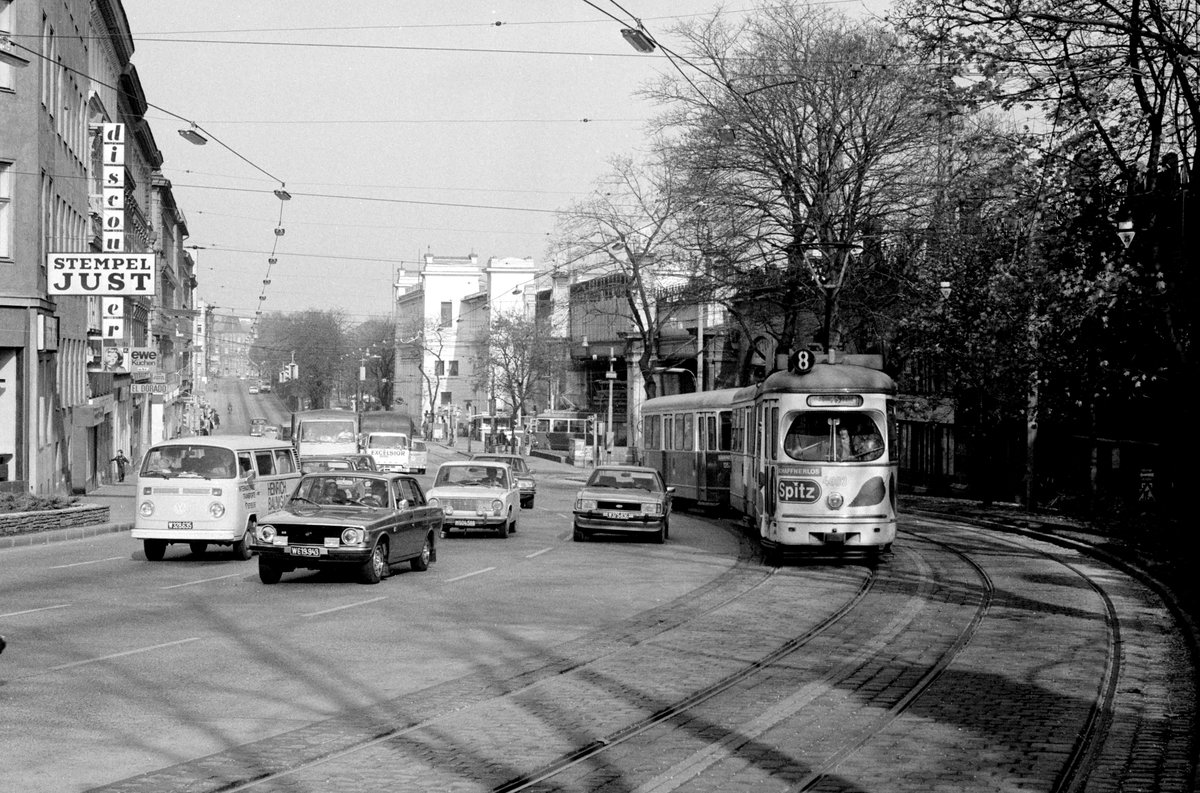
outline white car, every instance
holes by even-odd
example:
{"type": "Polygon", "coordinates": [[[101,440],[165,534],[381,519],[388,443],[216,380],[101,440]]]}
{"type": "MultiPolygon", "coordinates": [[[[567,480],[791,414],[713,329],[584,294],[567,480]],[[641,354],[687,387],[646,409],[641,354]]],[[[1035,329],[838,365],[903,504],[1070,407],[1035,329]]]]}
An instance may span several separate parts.
{"type": "Polygon", "coordinates": [[[509,465],[495,462],[471,461],[450,461],[442,464],[438,470],[432,487],[427,493],[428,504],[442,509],[444,516],[442,531],[443,538],[451,531],[494,531],[503,538],[516,531],[520,504],[520,489],[509,465]]]}

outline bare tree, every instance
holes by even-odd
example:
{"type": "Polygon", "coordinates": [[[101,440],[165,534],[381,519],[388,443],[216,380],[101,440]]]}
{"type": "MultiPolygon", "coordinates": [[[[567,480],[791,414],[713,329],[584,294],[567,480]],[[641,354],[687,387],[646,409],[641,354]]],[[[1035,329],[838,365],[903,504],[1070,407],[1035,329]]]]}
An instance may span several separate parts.
{"type": "Polygon", "coordinates": [[[680,219],[691,211],[675,172],[662,161],[639,163],[625,156],[612,159],[610,172],[598,182],[591,195],[562,212],[552,253],[576,263],[577,270],[589,270],[593,287],[579,304],[586,310],[606,318],[613,333],[631,326],[640,344],[639,365],[647,399],[657,395],[653,372],[659,358],[662,329],[671,319],[671,310],[657,298],[664,288],[689,284],[696,273],[697,263],[679,237],[680,219]]]}
{"type": "Polygon", "coordinates": [[[838,297],[863,252],[895,226],[909,225],[922,173],[929,173],[936,128],[928,123],[932,79],[928,70],[910,65],[896,36],[870,23],[853,21],[826,11],[786,4],[764,8],[736,27],[719,14],[709,20],[684,24],[678,29],[688,43],[687,62],[695,69],[684,76],[666,76],[643,93],[669,108],[659,120],[674,163],[687,173],[697,209],[712,230],[713,291],[736,294],[747,327],[763,327],[784,352],[798,346],[803,317],[824,314],[822,336],[826,348],[836,345],[838,297]]]}
{"type": "MultiPolygon", "coordinates": [[[[476,368],[479,379],[476,390],[490,390],[493,384],[495,391],[508,406],[512,428],[517,428],[519,416],[538,383],[547,379],[559,361],[557,353],[550,342],[549,332],[546,324],[527,317],[520,311],[498,313],[492,317],[485,357],[476,368]]],[[[516,443],[515,433],[508,441],[516,443]]]]}

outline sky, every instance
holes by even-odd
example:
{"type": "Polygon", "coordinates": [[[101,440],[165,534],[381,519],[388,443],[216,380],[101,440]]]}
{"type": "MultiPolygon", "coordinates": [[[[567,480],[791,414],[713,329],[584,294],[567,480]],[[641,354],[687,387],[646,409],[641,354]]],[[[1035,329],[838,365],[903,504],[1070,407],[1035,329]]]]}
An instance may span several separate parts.
{"type": "MultiPolygon", "coordinates": [[[[149,104],[148,117],[178,204],[184,213],[197,266],[198,297],[226,315],[338,309],[350,323],[392,318],[392,283],[397,268],[414,269],[421,256],[531,257],[542,266],[557,212],[586,195],[615,155],[637,156],[647,148],[646,121],[662,110],[635,94],[641,85],[675,68],[660,54],[639,54],[619,34],[634,13],[652,35],[676,49],[669,30],[677,21],[712,14],[713,0],[354,0],[333,4],[308,0],[217,0],[205,3],[123,0],[135,44],[134,62],[149,104]],[[189,143],[176,133],[191,122],[215,138],[202,147],[189,143]],[[293,199],[282,203],[272,192],[282,184],[293,199]]],[[[724,13],[745,14],[755,2],[730,0],[724,13]]],[[[850,14],[863,9],[862,0],[836,0],[833,5],[850,14]]]]}

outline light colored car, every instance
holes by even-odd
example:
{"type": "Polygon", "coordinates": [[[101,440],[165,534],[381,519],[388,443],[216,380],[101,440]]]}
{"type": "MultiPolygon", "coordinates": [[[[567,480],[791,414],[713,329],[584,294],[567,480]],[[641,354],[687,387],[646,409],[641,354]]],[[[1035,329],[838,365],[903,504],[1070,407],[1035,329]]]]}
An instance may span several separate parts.
{"type": "Polygon", "coordinates": [[[263,430],[268,424],[267,419],[260,417],[251,418],[250,425],[250,435],[258,437],[264,434],[263,430]]]}
{"type": "Polygon", "coordinates": [[[476,454],[472,456],[471,461],[488,461],[505,463],[509,465],[516,477],[521,498],[521,507],[528,509],[534,506],[536,494],[536,481],[525,459],[519,455],[505,454],[492,454],[476,454]]]}
{"type": "Polygon", "coordinates": [[[674,488],[666,488],[657,470],[647,467],[619,465],[597,467],[577,495],[574,510],[573,541],[581,542],[596,534],[634,534],[646,536],[661,544],[669,535],[669,521],[674,488]]]}
{"type": "Polygon", "coordinates": [[[434,483],[428,492],[429,503],[442,509],[444,516],[442,536],[453,530],[468,531],[495,531],[502,539],[517,530],[517,521],[520,508],[520,491],[510,466],[503,463],[471,461],[452,461],[441,464],[435,476],[434,483]]]}

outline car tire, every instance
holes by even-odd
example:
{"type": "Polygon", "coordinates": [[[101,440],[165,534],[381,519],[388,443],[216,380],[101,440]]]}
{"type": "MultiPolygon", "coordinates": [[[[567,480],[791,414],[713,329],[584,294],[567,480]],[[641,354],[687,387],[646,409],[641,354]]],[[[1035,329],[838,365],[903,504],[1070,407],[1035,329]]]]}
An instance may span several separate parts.
{"type": "Polygon", "coordinates": [[[253,534],[256,528],[256,522],[251,518],[242,537],[233,544],[233,554],[236,559],[243,560],[248,560],[252,557],[251,549],[251,545],[253,534]]]}
{"type": "Polygon", "coordinates": [[[202,555],[207,549],[208,543],[204,541],[194,541],[189,543],[189,548],[192,555],[202,555]]]}
{"type": "Polygon", "coordinates": [[[664,538],[669,538],[669,519],[664,518],[663,525],[663,534],[664,538]]]}
{"type": "Polygon", "coordinates": [[[573,532],[572,539],[575,542],[584,542],[587,540],[587,536],[576,524],[573,528],[573,532]]]}
{"type": "Polygon", "coordinates": [[[260,557],[258,568],[258,574],[261,582],[266,585],[271,585],[276,584],[280,581],[282,574],[282,570],[260,557]]]}
{"type": "Polygon", "coordinates": [[[664,544],[666,537],[666,529],[665,525],[659,528],[652,536],[652,541],[657,544],[664,544]]]}
{"type": "Polygon", "coordinates": [[[410,561],[410,565],[413,571],[422,572],[428,570],[433,554],[433,544],[434,542],[432,533],[428,533],[423,542],[423,546],[419,555],[410,561]]]}
{"type": "Polygon", "coordinates": [[[508,536],[513,525],[509,522],[506,522],[500,526],[498,530],[498,536],[502,539],[506,539],[508,536]]]}
{"type": "Polygon", "coordinates": [[[360,582],[366,584],[377,584],[385,577],[387,569],[387,546],[385,541],[381,540],[373,546],[370,556],[363,563],[359,572],[360,582]]]}
{"type": "Polygon", "coordinates": [[[164,557],[166,548],[168,543],[163,540],[146,539],[144,542],[144,551],[148,561],[161,561],[164,557]]]}

